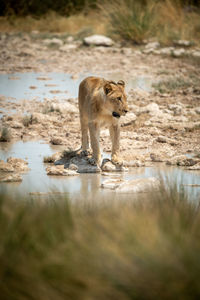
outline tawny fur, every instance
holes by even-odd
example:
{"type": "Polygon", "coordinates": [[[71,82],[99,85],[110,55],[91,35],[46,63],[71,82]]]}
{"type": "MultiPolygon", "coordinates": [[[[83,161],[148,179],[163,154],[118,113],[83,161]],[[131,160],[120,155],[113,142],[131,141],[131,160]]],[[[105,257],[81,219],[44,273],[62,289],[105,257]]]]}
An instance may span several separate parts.
{"type": "Polygon", "coordinates": [[[124,88],[125,84],[122,80],[117,83],[100,78],[96,77],[87,77],[80,83],[79,90],[79,103],[80,119],[82,138],[82,150],[86,152],[89,148],[89,139],[88,130],[90,134],[91,147],[93,151],[93,158],[96,164],[100,165],[101,160],[101,156],[99,142],[100,129],[103,125],[107,125],[109,127],[112,144],[112,161],[116,163],[120,163],[119,152],[120,127],[119,118],[120,116],[125,115],[128,110],[127,104],[127,100],[124,88]],[[114,118],[113,113],[118,116],[114,118]]]}

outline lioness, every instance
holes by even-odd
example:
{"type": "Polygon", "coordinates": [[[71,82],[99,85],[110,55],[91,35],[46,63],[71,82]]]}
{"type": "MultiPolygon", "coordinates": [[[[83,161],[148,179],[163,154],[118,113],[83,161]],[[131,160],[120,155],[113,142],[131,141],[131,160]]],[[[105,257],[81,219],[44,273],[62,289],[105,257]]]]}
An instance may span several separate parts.
{"type": "Polygon", "coordinates": [[[104,125],[108,125],[109,127],[112,144],[112,153],[111,158],[113,163],[121,163],[119,156],[119,148],[120,128],[119,119],[121,115],[125,115],[128,110],[127,104],[127,100],[124,88],[125,88],[125,83],[121,80],[116,83],[113,81],[109,81],[102,78],[94,77],[87,77],[80,83],[79,90],[79,103],[80,119],[82,138],[82,150],[85,154],[89,148],[88,128],[90,135],[91,147],[93,151],[93,157],[91,162],[99,166],[101,162],[101,156],[99,142],[100,128],[104,125]]]}

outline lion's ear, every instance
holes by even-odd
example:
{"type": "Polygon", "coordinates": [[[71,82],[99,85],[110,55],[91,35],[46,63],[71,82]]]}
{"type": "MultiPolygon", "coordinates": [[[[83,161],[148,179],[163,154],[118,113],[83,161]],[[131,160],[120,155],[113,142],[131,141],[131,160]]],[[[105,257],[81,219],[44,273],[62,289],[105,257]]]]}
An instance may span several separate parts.
{"type": "Polygon", "coordinates": [[[125,82],[123,80],[119,80],[117,83],[118,85],[122,85],[124,87],[125,86],[125,82]]]}
{"type": "Polygon", "coordinates": [[[106,95],[110,93],[112,91],[112,87],[111,84],[107,83],[104,85],[104,90],[106,95]]]}

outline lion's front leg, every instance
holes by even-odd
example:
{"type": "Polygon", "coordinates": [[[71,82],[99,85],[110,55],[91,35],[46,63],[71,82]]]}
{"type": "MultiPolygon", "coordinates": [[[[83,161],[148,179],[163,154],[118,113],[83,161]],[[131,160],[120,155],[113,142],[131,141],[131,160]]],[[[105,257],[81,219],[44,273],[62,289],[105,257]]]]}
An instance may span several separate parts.
{"type": "Polygon", "coordinates": [[[122,159],[120,157],[120,153],[119,155],[120,149],[120,126],[118,123],[117,125],[112,125],[109,129],[110,131],[110,135],[112,143],[112,150],[111,159],[114,164],[118,164],[122,165],[123,163],[122,159]]]}
{"type": "Polygon", "coordinates": [[[93,163],[97,164],[99,167],[101,163],[101,155],[99,141],[100,129],[99,125],[95,122],[90,122],[89,125],[90,138],[92,151],[93,151],[93,163]]]}

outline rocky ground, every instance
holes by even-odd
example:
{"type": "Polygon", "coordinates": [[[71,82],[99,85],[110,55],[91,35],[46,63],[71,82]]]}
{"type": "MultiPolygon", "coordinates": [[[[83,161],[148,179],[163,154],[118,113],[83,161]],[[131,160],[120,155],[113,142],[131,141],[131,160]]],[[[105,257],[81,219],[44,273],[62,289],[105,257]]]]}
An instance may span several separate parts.
{"type": "MultiPolygon", "coordinates": [[[[154,162],[164,162],[171,164],[190,166],[199,165],[200,157],[200,69],[199,55],[200,50],[189,44],[179,43],[166,51],[157,43],[150,43],[141,47],[124,47],[118,43],[112,43],[106,47],[102,46],[86,46],[81,40],[75,40],[71,37],[56,36],[46,39],[42,38],[39,33],[35,32],[31,34],[0,34],[0,73],[11,74],[17,72],[45,72],[47,77],[49,72],[60,72],[70,74],[75,80],[80,74],[89,73],[110,77],[113,72],[118,73],[126,83],[139,76],[150,77],[154,87],[149,91],[138,89],[129,89],[128,93],[129,113],[127,117],[121,118],[121,153],[127,167],[138,167],[148,165],[154,162]]],[[[0,127],[9,131],[9,140],[43,139],[48,143],[66,145],[66,149],[76,149],[80,147],[80,130],[77,98],[66,98],[64,104],[54,100],[46,99],[42,102],[35,100],[28,100],[24,99],[20,101],[9,100],[1,94],[0,101],[3,116],[0,120],[0,127]],[[16,109],[18,113],[12,114],[11,109],[16,109]]],[[[108,130],[102,128],[101,137],[102,150],[109,153],[111,149],[111,144],[109,139],[108,130]]],[[[0,140],[4,140],[3,133],[0,140]]]]}

